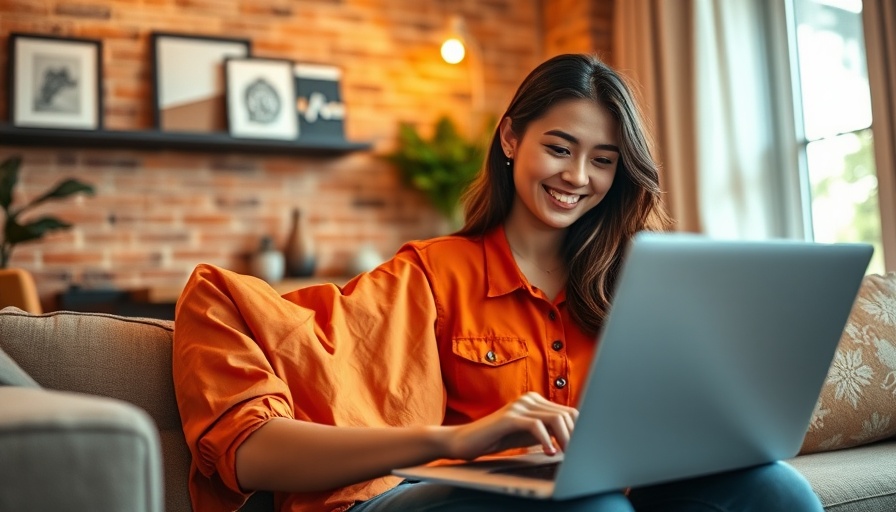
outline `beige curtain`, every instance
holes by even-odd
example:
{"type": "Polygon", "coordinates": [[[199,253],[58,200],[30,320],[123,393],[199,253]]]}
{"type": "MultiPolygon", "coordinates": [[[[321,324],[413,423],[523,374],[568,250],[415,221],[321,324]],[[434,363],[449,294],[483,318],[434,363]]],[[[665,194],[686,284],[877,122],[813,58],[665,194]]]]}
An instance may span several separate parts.
{"type": "Polygon", "coordinates": [[[863,0],[863,19],[871,94],[875,154],[878,177],[878,188],[881,217],[885,264],[886,271],[896,271],[896,3],[891,0],[863,0]]]}
{"type": "Polygon", "coordinates": [[[616,67],[639,84],[647,117],[655,135],[670,214],[676,219],[678,230],[701,232],[720,238],[758,239],[776,237],[800,237],[802,233],[798,181],[794,159],[782,143],[781,108],[775,83],[782,68],[774,56],[788,53],[777,47],[773,23],[778,19],[770,10],[775,1],[735,0],[623,0],[615,3],[613,53],[616,67]]]}
{"type": "Polygon", "coordinates": [[[661,186],[667,192],[666,203],[669,213],[676,221],[676,230],[698,232],[702,231],[698,210],[695,117],[694,95],[693,28],[691,20],[692,2],[688,0],[669,2],[662,0],[624,0],[616,2],[614,11],[613,46],[614,67],[628,77],[644,108],[644,117],[655,139],[656,156],[661,163],[661,186]]]}

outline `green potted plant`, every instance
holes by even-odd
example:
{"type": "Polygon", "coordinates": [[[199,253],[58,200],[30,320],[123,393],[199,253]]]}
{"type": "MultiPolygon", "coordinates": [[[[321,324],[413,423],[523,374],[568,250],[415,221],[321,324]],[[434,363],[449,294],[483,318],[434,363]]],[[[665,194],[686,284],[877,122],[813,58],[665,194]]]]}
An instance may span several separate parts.
{"type": "Polygon", "coordinates": [[[90,185],[74,179],[65,179],[46,192],[20,207],[16,208],[12,207],[14,187],[18,183],[19,171],[22,161],[20,156],[12,156],[0,163],[0,206],[5,216],[3,224],[3,237],[0,241],[0,268],[6,268],[13,250],[16,245],[20,243],[39,240],[50,231],[68,229],[72,225],[52,216],[43,216],[34,220],[26,221],[21,220],[21,215],[31,209],[47,201],[66,198],[78,193],[94,195],[94,188],[90,185]]]}
{"type": "Polygon", "coordinates": [[[443,116],[437,121],[432,137],[427,139],[421,136],[413,124],[405,123],[400,124],[397,150],[388,156],[389,160],[396,165],[405,183],[425,194],[435,209],[447,218],[452,229],[459,228],[462,222],[462,212],[459,204],[461,195],[482,166],[487,144],[486,137],[480,137],[470,140],[459,133],[455,125],[449,117],[443,116]]]}

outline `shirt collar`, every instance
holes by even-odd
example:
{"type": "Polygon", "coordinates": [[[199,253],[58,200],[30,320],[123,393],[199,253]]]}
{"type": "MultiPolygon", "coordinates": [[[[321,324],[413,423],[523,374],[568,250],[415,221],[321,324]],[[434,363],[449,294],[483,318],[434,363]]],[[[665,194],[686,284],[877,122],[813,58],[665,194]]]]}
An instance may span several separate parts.
{"type": "Polygon", "coordinates": [[[485,235],[483,241],[483,248],[486,266],[486,271],[488,282],[488,297],[494,297],[504,295],[512,292],[518,289],[527,287],[525,279],[518,268],[514,259],[506,237],[504,228],[502,224],[485,235]]]}
{"type": "MultiPolygon", "coordinates": [[[[486,271],[488,282],[488,297],[495,297],[505,295],[519,289],[524,289],[532,294],[536,294],[518,267],[514,258],[502,224],[485,235],[483,239],[483,247],[486,271]]],[[[563,288],[553,302],[557,304],[565,302],[567,291],[563,288]]]]}

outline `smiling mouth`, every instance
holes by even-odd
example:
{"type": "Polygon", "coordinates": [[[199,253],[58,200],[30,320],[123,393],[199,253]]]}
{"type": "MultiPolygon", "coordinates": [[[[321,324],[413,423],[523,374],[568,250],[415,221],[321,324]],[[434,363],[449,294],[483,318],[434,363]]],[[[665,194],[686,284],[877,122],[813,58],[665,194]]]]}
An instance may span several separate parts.
{"type": "Polygon", "coordinates": [[[545,186],[545,190],[556,200],[560,202],[564,203],[568,205],[576,205],[583,196],[584,195],[572,194],[566,194],[545,186]]]}

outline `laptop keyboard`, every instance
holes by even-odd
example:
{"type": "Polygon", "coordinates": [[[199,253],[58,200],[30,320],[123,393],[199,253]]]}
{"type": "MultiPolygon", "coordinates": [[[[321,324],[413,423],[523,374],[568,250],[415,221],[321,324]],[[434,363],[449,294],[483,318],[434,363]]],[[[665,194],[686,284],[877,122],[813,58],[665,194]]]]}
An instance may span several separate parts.
{"type": "Polygon", "coordinates": [[[553,462],[544,464],[521,466],[501,468],[493,470],[492,473],[526,477],[544,480],[554,480],[557,470],[559,467],[559,462],[553,462]]]}

